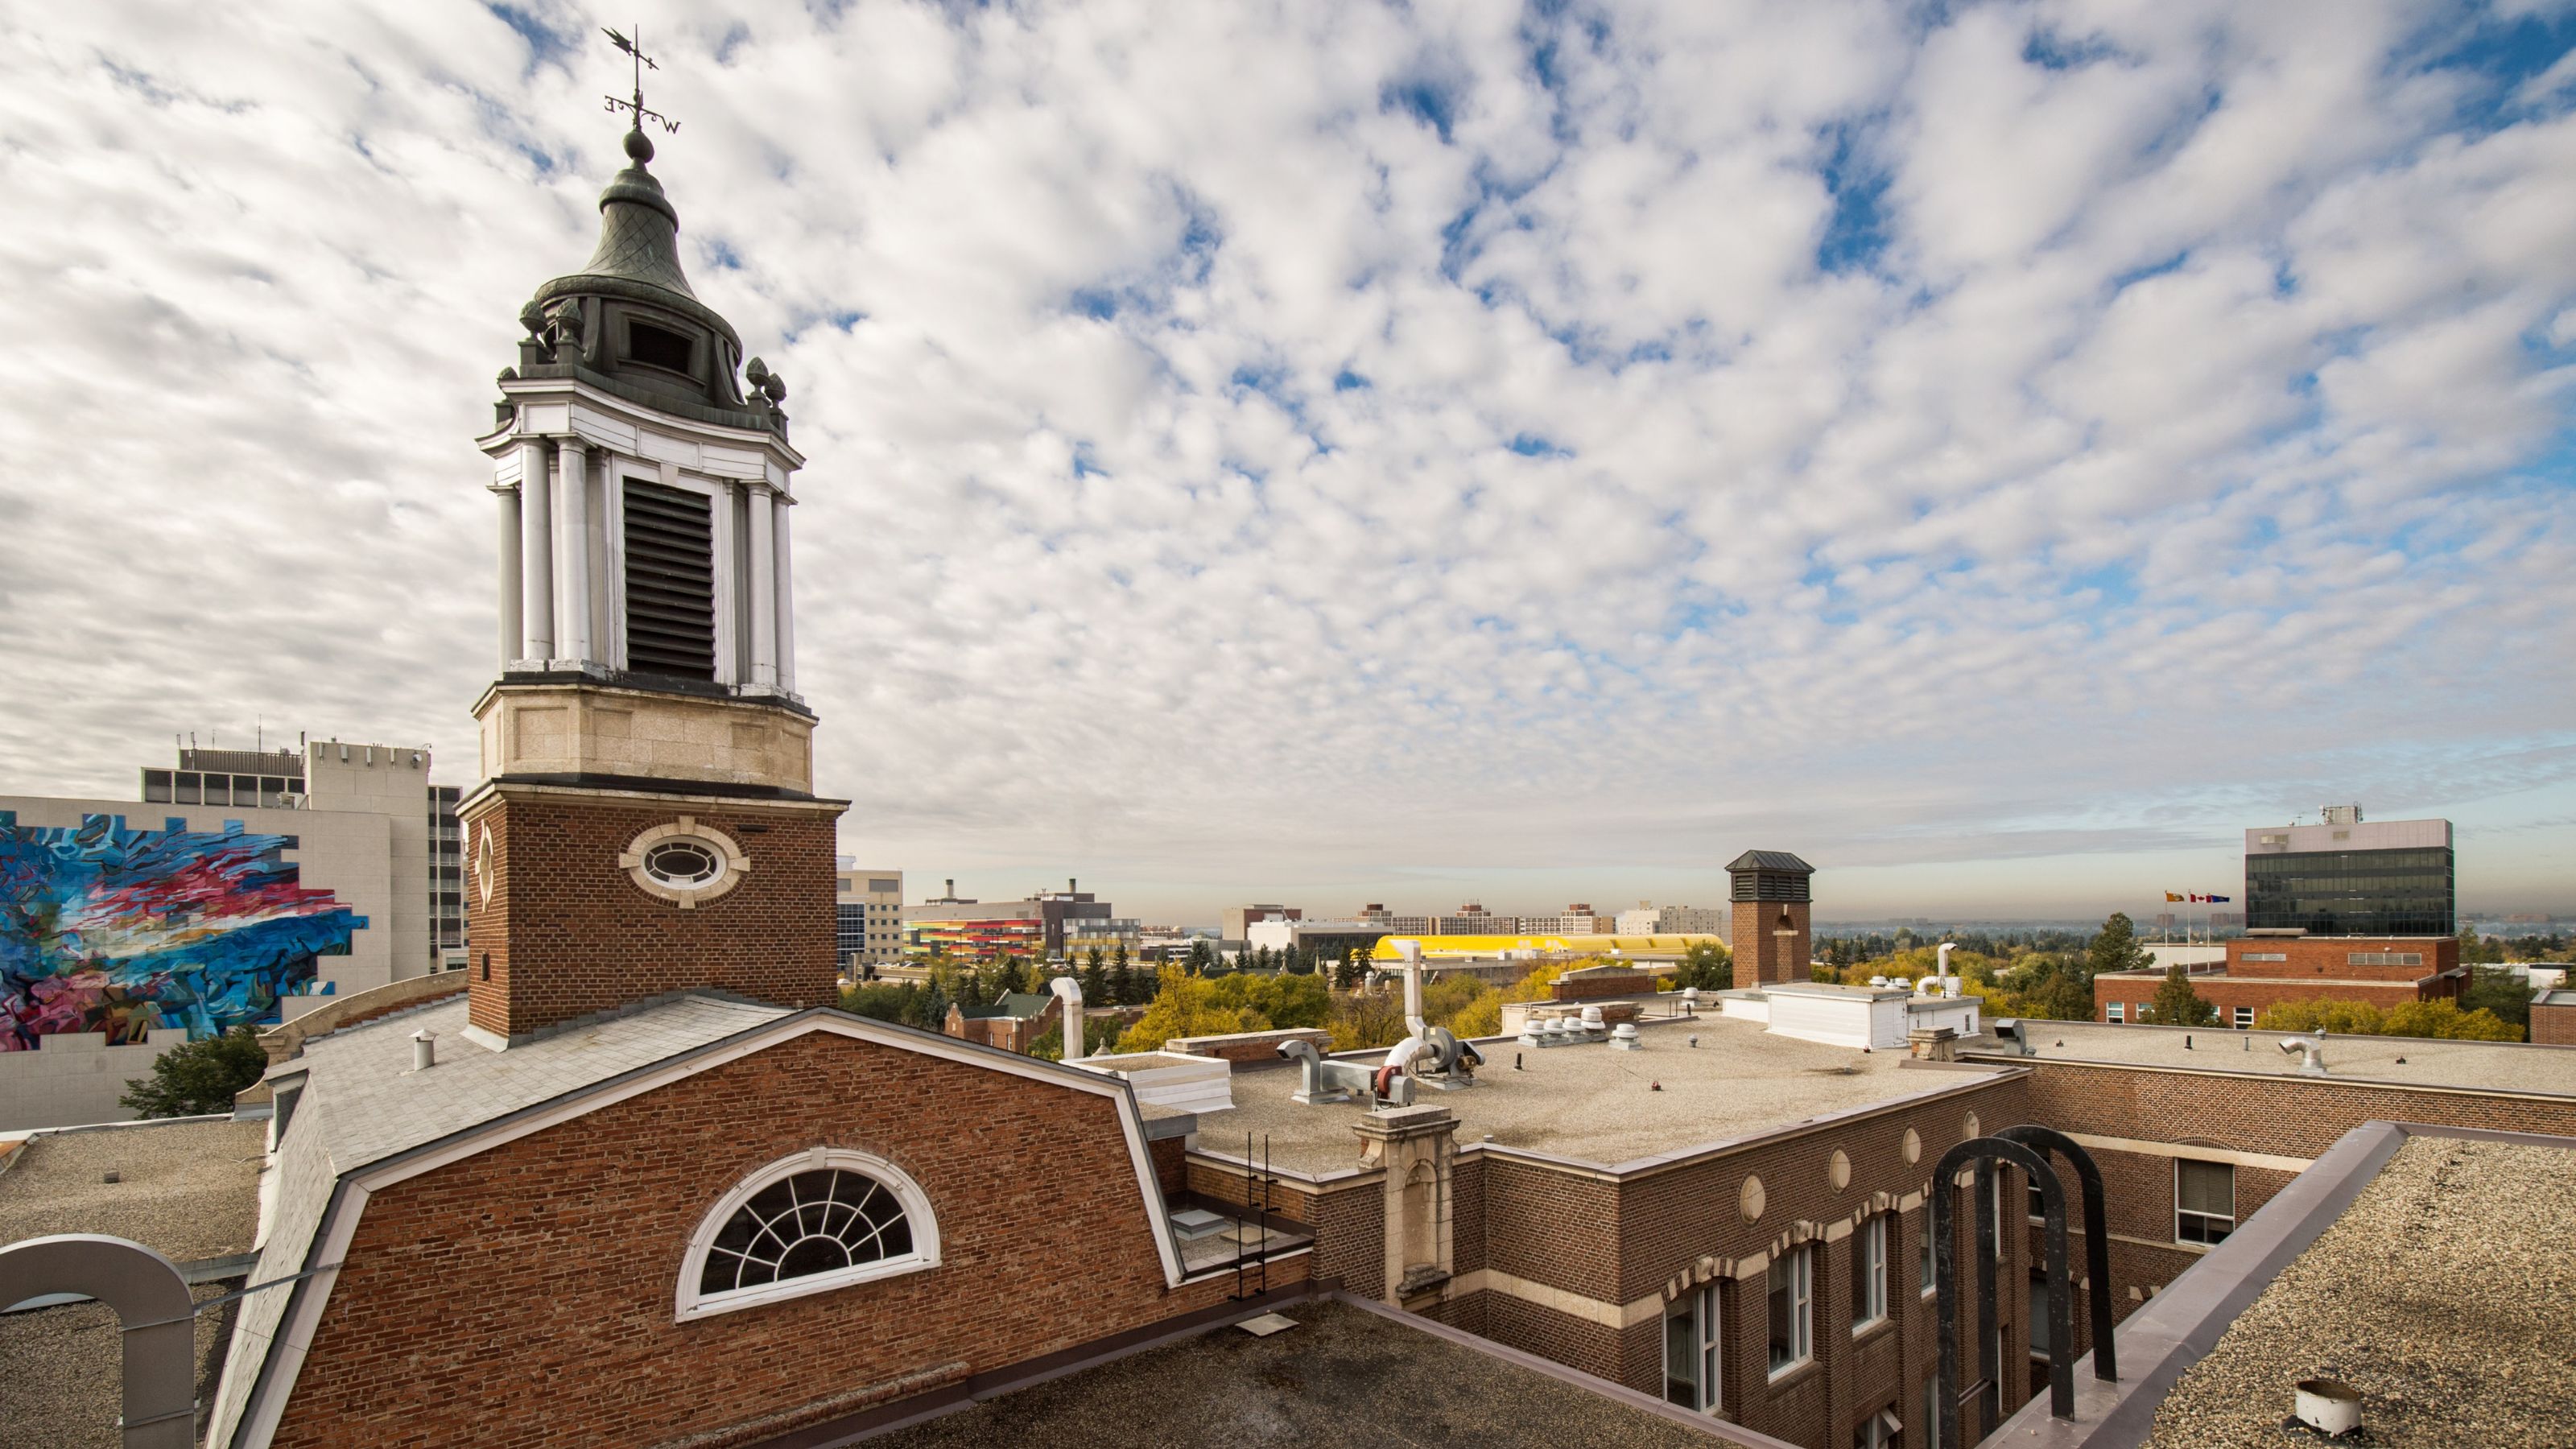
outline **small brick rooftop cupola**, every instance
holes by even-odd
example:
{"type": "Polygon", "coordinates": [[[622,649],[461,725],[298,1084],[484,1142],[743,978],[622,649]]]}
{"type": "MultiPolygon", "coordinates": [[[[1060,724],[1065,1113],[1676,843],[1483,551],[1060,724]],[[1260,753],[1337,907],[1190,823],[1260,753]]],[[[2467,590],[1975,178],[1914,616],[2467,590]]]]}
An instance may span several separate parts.
{"type": "Polygon", "coordinates": [[[587,264],[540,286],[522,312],[517,364],[499,374],[494,430],[476,442],[492,463],[497,529],[498,675],[475,704],[484,780],[459,806],[464,833],[472,1037],[490,1047],[673,991],[711,987],[794,1008],[830,1001],[835,983],[834,830],[845,803],[812,794],[811,714],[795,691],[790,519],[801,456],[788,444],[783,380],[744,350],[734,328],[690,289],[677,253],[678,211],[648,168],[654,147],[634,130],[622,142],[629,163],[600,195],[601,239],[587,264]]]}
{"type": "Polygon", "coordinates": [[[1815,869],[1793,853],[1751,849],[1729,864],[1732,909],[1729,934],[1735,986],[1739,989],[1810,979],[1809,962],[1812,954],[1810,881],[1815,869]]]}

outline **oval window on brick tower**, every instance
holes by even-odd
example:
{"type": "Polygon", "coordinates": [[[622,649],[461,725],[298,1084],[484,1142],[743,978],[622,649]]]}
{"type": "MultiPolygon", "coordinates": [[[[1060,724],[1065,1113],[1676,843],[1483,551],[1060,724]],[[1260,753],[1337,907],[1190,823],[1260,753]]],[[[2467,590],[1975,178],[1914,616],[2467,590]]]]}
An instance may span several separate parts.
{"type": "Polygon", "coordinates": [[[752,863],[731,838],[686,815],[670,823],[653,827],[637,836],[617,860],[640,888],[685,910],[731,891],[752,863]]]}
{"type": "Polygon", "coordinates": [[[692,889],[711,883],[723,872],[724,862],[720,853],[710,845],[697,839],[677,838],[663,841],[644,852],[643,867],[658,883],[677,889],[692,889]]]}

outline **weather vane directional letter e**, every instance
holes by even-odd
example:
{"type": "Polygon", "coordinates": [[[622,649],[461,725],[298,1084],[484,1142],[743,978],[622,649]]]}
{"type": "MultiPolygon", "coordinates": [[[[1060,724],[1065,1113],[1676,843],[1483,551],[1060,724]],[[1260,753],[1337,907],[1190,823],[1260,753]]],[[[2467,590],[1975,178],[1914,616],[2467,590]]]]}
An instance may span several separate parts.
{"type": "Polygon", "coordinates": [[[634,88],[631,100],[622,100],[613,96],[604,97],[609,112],[626,111],[632,113],[636,129],[640,130],[645,120],[649,119],[661,124],[667,133],[675,133],[681,123],[645,107],[641,84],[642,70],[649,68],[658,70],[658,64],[640,48],[640,27],[637,27],[639,40],[631,40],[613,28],[604,28],[604,32],[616,49],[629,55],[634,63],[634,88]]]}

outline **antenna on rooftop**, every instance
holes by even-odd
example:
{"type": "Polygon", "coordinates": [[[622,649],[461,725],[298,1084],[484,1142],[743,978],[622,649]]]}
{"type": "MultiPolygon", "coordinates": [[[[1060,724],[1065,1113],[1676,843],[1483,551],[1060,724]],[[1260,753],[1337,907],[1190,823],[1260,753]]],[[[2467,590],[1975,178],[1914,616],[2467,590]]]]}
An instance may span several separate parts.
{"type": "Polygon", "coordinates": [[[636,40],[631,40],[613,28],[602,29],[617,50],[629,55],[633,62],[634,80],[631,100],[621,100],[613,96],[604,97],[609,112],[625,111],[632,114],[636,129],[640,131],[646,118],[660,123],[667,133],[675,133],[681,123],[645,106],[641,80],[642,71],[648,68],[658,70],[658,63],[641,49],[639,25],[636,40]]]}

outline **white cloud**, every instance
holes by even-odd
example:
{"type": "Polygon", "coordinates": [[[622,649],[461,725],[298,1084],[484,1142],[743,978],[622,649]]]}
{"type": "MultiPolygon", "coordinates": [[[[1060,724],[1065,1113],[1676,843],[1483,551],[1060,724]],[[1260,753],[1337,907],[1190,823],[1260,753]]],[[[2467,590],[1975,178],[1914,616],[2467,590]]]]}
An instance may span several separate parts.
{"type": "MultiPolygon", "coordinates": [[[[1878,4],[1651,7],[1037,5],[969,13],[883,2],[819,12],[778,0],[725,13],[647,4],[657,101],[685,119],[660,154],[695,284],[787,378],[808,470],[798,524],[801,679],[823,717],[819,783],[853,797],[847,849],[992,891],[1075,872],[1149,914],[1202,918],[1235,892],[1443,893],[1710,896],[1716,863],[1758,844],[1843,866],[1850,907],[2051,912],[2131,900],[2097,862],[2165,850],[2226,870],[2235,826],[2345,796],[2506,826],[2571,788],[2576,547],[2566,459],[2576,136],[2565,87],[2427,65],[2483,19],[2353,4],[2325,26],[2284,6],[1971,5],[1935,27],[1878,4]],[[1964,878],[1902,861],[2015,861],[1964,878]]],[[[491,669],[488,504],[472,449],[528,291],[586,256],[616,137],[596,98],[623,81],[581,10],[529,6],[565,54],[482,10],[308,4],[215,12],[0,6],[0,450],[0,643],[17,707],[0,712],[0,782],[122,794],[166,730],[271,726],[436,742],[449,779],[471,772],[465,707],[491,669]]],[[[2470,891],[2563,906],[2564,819],[2463,867],[2470,891]]]]}

